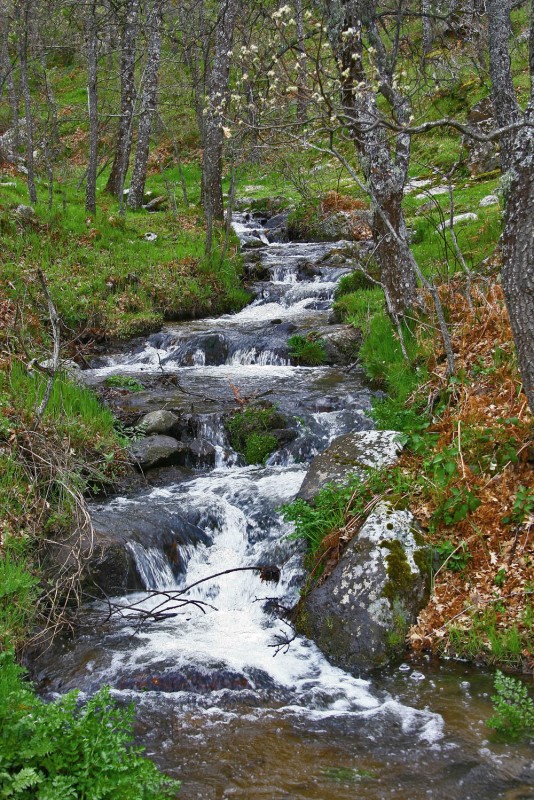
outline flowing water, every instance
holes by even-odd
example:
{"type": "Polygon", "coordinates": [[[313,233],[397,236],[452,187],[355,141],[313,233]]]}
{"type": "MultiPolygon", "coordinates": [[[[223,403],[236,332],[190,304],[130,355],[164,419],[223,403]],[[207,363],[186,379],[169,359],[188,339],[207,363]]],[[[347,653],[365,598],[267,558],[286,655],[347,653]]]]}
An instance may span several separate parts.
{"type": "MultiPolygon", "coordinates": [[[[326,326],[335,284],[347,269],[329,258],[340,245],[268,244],[256,221],[237,215],[235,226],[243,241],[262,239],[261,261],[268,279],[256,285],[256,300],[239,314],[167,328],[129,351],[107,357],[86,375],[89,382],[99,383],[109,374],[128,373],[146,380],[178,375],[179,384],[162,381],[158,389],[131,396],[131,409],[141,411],[164,406],[191,413],[196,435],[212,444],[216,450],[215,468],[164,481],[136,496],[117,498],[93,509],[93,514],[132,518],[169,513],[202,531],[202,537],[181,548],[179,578],[158,544],[129,543],[146,590],[182,588],[235,567],[273,563],[282,569],[279,584],[264,583],[255,571],[234,572],[196,585],[187,595],[194,602],[177,612],[168,604],[169,616],[140,628],[132,615],[82,630],[76,640],[60,643],[38,665],[41,689],[51,695],[77,686],[89,694],[104,682],[113,686],[118,698],[133,699],[138,707],[138,738],[164,770],[183,781],[182,798],[316,799],[383,798],[534,798],[532,750],[490,743],[484,721],[490,714],[491,677],[462,665],[404,664],[366,680],[332,667],[313,643],[294,634],[277,609],[295,605],[303,579],[302,546],[289,538],[291,526],[283,521],[278,509],[297,495],[310,459],[343,432],[372,428],[365,414],[372,397],[357,369],[291,367],[286,340],[295,331],[326,326]],[[293,419],[298,434],[262,466],[247,467],[229,445],[222,424],[223,414],[236,405],[237,397],[265,397],[293,419]]],[[[116,599],[117,603],[140,603],[142,608],[165,610],[161,598],[147,592],[116,599]]]]}

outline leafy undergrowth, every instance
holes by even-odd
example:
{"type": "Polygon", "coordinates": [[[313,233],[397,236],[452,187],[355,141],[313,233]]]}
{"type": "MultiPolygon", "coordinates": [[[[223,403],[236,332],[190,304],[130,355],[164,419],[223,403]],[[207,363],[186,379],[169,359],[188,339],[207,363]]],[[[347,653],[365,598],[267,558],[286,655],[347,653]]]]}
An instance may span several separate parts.
{"type": "Polygon", "coordinates": [[[112,800],[161,800],[177,796],[180,784],[162,774],[133,742],[134,707],[120,708],[112,700],[109,689],[104,687],[82,706],[77,692],[71,692],[51,703],[44,702],[23,679],[22,670],[14,663],[12,653],[0,653],[0,727],[2,734],[0,745],[0,797],[37,798],[44,800],[66,800],[70,798],[112,800]]]}
{"type": "Polygon", "coordinates": [[[453,345],[457,361],[457,376],[447,381],[439,352],[428,362],[429,381],[416,395],[420,406],[426,396],[428,426],[408,435],[408,448],[398,467],[414,475],[421,475],[409,504],[436,549],[445,547],[445,561],[434,576],[432,598],[408,636],[413,649],[435,649],[446,654],[514,668],[534,669],[534,559],[531,552],[534,521],[534,485],[532,419],[517,370],[511,333],[500,286],[495,284],[486,289],[481,286],[472,290],[472,310],[462,294],[451,291],[446,299],[450,315],[453,345]]]}
{"type": "Polygon", "coordinates": [[[431,320],[422,318],[403,330],[411,365],[405,363],[398,340],[386,314],[368,303],[374,289],[347,295],[364,330],[364,344],[359,355],[368,374],[388,391],[388,398],[375,403],[372,414],[379,428],[399,430],[405,449],[397,464],[369,473],[364,484],[357,480],[346,487],[322,490],[312,506],[300,500],[285,509],[286,518],[295,522],[297,534],[308,540],[311,580],[324,579],[335,565],[346,543],[356,534],[370,508],[381,499],[414,512],[432,552],[432,597],[408,636],[413,650],[427,650],[511,669],[530,670],[534,668],[534,560],[531,541],[534,534],[534,486],[532,418],[521,384],[501,286],[485,280],[472,287],[470,308],[463,281],[458,279],[442,286],[442,301],[448,313],[457,372],[448,379],[444,354],[431,335],[431,320]]]}

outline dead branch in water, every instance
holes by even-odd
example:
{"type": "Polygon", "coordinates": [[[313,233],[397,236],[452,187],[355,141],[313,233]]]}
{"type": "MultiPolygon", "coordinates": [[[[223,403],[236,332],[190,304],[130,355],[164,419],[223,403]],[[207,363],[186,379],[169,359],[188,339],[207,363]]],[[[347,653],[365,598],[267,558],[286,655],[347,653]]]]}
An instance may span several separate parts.
{"type": "Polygon", "coordinates": [[[108,612],[105,622],[115,617],[136,621],[136,631],[148,621],[157,622],[176,617],[181,610],[188,606],[194,607],[206,614],[206,609],[217,610],[215,606],[202,600],[189,598],[185,596],[190,590],[201,584],[232,573],[249,571],[258,572],[261,580],[267,582],[278,583],[280,576],[280,569],[273,565],[258,565],[254,566],[232,568],[208,576],[198,580],[181,589],[149,590],[143,593],[143,597],[131,603],[124,603],[116,602],[106,597],[108,612]],[[155,605],[149,608],[145,607],[146,603],[153,599],[160,599],[155,605]]]}

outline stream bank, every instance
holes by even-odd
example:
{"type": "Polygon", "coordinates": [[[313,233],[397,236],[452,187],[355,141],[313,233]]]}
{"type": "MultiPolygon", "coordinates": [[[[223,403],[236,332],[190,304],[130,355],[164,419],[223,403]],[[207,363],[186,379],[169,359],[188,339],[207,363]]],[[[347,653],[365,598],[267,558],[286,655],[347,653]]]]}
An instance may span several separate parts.
{"type": "MultiPolygon", "coordinates": [[[[310,640],[294,634],[272,608],[295,605],[304,577],[301,544],[290,539],[291,527],[277,511],[299,493],[311,459],[341,435],[372,427],[366,413],[372,397],[359,369],[293,366],[279,342],[289,332],[314,330],[327,324],[336,283],[349,268],[325,264],[323,258],[337,246],[329,244],[267,244],[257,220],[236,218],[237,233],[262,242],[261,263],[271,279],[258,282],[255,303],[233,316],[184,324],[152,336],[134,351],[108,356],[85,375],[94,386],[112,374],[154,378],[163,372],[160,388],[127,396],[123,404],[138,415],[159,409],[194,417],[194,435],[214,448],[214,467],[164,474],[156,487],[91,506],[93,519],[115,531],[123,525],[126,533],[148,517],[156,533],[164,524],[176,538],[179,525],[192,534],[178,543],[179,564],[172,562],[161,539],[130,538],[129,545],[143,589],[114,599],[123,605],[139,602],[146,610],[158,602],[149,591],[181,588],[230,567],[272,562],[282,568],[277,587],[264,584],[256,573],[241,572],[198,585],[190,594],[199,606],[138,630],[135,618],[128,612],[95,628],[92,608],[88,609],[87,624],[73,641],[61,640],[35,665],[41,691],[52,694],[77,686],[90,695],[103,682],[111,684],[117,697],[137,702],[139,737],[155,760],[169,773],[182,779],[184,798],[317,798],[381,797],[444,798],[461,794],[473,800],[528,795],[533,778],[529,750],[488,743],[482,719],[489,713],[488,678],[466,668],[432,667],[428,661],[391,668],[389,672],[366,680],[332,666],[310,640]],[[298,435],[258,466],[247,466],[229,445],[222,418],[236,406],[236,387],[240,397],[265,397],[293,421],[298,435]],[[179,384],[162,380],[175,375],[179,384]]],[[[186,426],[180,440],[193,434],[186,426]]]]}

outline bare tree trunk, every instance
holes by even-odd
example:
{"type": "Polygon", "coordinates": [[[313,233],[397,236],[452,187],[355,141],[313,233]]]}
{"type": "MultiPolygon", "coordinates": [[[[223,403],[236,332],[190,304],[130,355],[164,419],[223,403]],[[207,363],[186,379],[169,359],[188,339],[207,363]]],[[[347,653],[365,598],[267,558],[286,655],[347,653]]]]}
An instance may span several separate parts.
{"type": "Polygon", "coordinates": [[[136,97],[135,78],[136,41],[138,30],[138,23],[140,0],[129,0],[126,11],[126,18],[123,29],[120,73],[121,77],[121,109],[113,165],[106,186],[106,191],[118,197],[122,191],[125,176],[128,170],[131,150],[133,127],[133,119],[136,97]]]}
{"type": "Polygon", "coordinates": [[[505,218],[502,239],[503,266],[502,271],[502,284],[517,352],[519,369],[530,408],[534,413],[534,227],[532,223],[532,212],[534,202],[534,10],[531,17],[530,64],[531,98],[524,114],[520,109],[513,84],[508,44],[510,35],[510,6],[508,0],[487,0],[489,20],[489,47],[490,65],[496,121],[500,128],[523,120],[526,125],[501,135],[501,155],[505,193],[505,218]]]}
{"type": "Polygon", "coordinates": [[[296,33],[298,45],[297,68],[297,119],[302,124],[306,122],[307,114],[307,98],[306,94],[307,82],[307,59],[305,47],[305,43],[303,13],[302,0],[294,0],[295,8],[296,33]]]}
{"type": "Polygon", "coordinates": [[[89,154],[87,171],[86,194],[86,212],[96,214],[96,188],[98,153],[98,91],[97,87],[98,55],[96,4],[95,0],[90,0],[87,5],[85,25],[86,29],[86,40],[88,67],[88,83],[87,87],[89,120],[89,154]]]}
{"type": "Polygon", "coordinates": [[[5,83],[11,109],[11,124],[13,131],[13,154],[16,155],[18,150],[20,137],[19,130],[19,99],[14,77],[14,68],[9,55],[9,32],[10,22],[4,1],[0,6],[1,20],[1,54],[2,76],[2,84],[5,83]]]}
{"type": "Polygon", "coordinates": [[[32,203],[37,203],[38,199],[35,182],[33,118],[29,85],[28,68],[28,50],[29,28],[30,21],[29,17],[30,5],[31,0],[25,0],[21,9],[19,39],[20,77],[25,108],[26,122],[25,128],[26,134],[26,157],[27,179],[29,196],[32,203]]]}
{"type": "Polygon", "coordinates": [[[376,25],[376,0],[327,0],[329,34],[340,69],[345,120],[350,134],[359,153],[361,165],[368,185],[377,207],[374,211],[373,232],[377,245],[377,255],[381,269],[381,279],[386,289],[390,313],[399,318],[415,303],[417,285],[415,272],[407,238],[407,230],[402,209],[403,188],[406,181],[410,158],[410,135],[403,133],[397,134],[394,154],[390,149],[389,137],[384,127],[379,124],[381,118],[375,91],[365,67],[363,37],[365,31],[374,49],[375,65],[379,80],[379,89],[388,102],[397,123],[407,124],[411,113],[409,101],[394,86],[391,59],[387,55],[376,25]],[[396,236],[392,235],[391,228],[395,231],[396,236]]]}
{"type": "Polygon", "coordinates": [[[159,66],[161,53],[161,40],[164,0],[154,0],[150,14],[150,28],[149,43],[144,78],[144,84],[135,160],[128,198],[128,206],[133,209],[137,209],[141,207],[143,200],[153,116],[156,108],[159,66]]]}
{"type": "Polygon", "coordinates": [[[431,49],[433,41],[433,27],[431,15],[432,11],[432,5],[431,0],[421,0],[422,26],[422,34],[423,56],[429,53],[431,49]]]}
{"type": "Polygon", "coordinates": [[[223,125],[223,114],[228,92],[232,45],[234,29],[241,0],[221,0],[219,7],[219,14],[215,36],[215,48],[212,68],[208,83],[208,101],[203,122],[202,197],[207,221],[224,221],[224,207],[222,193],[223,149],[224,138],[223,125]]]}

